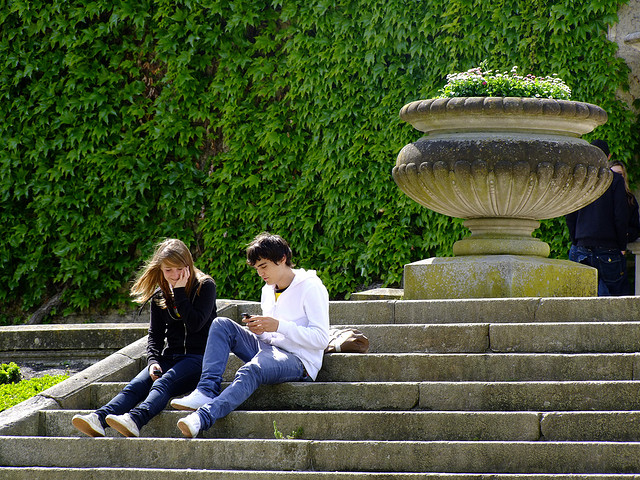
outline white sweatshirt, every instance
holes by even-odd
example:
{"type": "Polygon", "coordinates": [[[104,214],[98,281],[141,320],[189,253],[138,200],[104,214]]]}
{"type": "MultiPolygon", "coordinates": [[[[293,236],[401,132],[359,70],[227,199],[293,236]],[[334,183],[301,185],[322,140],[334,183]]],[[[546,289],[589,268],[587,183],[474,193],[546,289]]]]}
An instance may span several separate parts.
{"type": "Polygon", "coordinates": [[[279,325],[276,332],[266,332],[258,337],[265,342],[294,354],[302,361],[309,376],[315,380],[322,365],[324,350],[328,344],[329,338],[329,303],[328,292],[314,270],[294,269],[294,279],[276,301],[275,292],[275,286],[265,284],[262,290],[261,299],[261,305],[263,316],[269,316],[279,320],[279,325]]]}

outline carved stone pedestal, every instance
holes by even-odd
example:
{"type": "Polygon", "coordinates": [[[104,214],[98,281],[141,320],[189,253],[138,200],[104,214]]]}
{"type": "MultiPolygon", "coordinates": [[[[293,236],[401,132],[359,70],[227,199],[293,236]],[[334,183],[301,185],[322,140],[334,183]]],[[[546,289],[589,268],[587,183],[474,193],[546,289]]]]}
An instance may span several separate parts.
{"type": "Polygon", "coordinates": [[[533,297],[581,297],[597,295],[597,271],[593,268],[566,260],[557,260],[540,257],[516,255],[474,255],[458,257],[436,257],[404,265],[404,300],[427,299],[533,297]]]}

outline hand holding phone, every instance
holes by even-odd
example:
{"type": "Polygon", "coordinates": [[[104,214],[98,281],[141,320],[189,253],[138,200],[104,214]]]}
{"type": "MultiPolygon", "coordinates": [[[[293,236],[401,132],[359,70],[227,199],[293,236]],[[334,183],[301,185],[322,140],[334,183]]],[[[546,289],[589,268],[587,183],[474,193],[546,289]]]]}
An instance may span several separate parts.
{"type": "Polygon", "coordinates": [[[149,373],[153,381],[157,380],[158,378],[162,377],[163,373],[163,372],[159,364],[154,364],[149,367],[149,373]]]}
{"type": "Polygon", "coordinates": [[[243,322],[246,324],[250,331],[257,335],[260,335],[266,332],[276,332],[279,324],[278,320],[271,317],[259,316],[254,317],[250,315],[246,314],[242,314],[243,318],[243,322]]]}

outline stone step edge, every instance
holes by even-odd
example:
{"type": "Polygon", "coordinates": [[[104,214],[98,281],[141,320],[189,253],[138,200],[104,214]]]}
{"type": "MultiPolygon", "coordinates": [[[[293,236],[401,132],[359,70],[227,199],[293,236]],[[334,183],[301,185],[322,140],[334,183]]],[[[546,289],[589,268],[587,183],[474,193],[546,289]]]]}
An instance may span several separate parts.
{"type": "MultiPolygon", "coordinates": [[[[389,411],[371,411],[367,412],[343,410],[309,411],[289,410],[248,411],[237,410],[215,424],[214,430],[203,432],[200,438],[249,439],[273,439],[275,426],[285,434],[302,429],[301,439],[312,440],[355,441],[435,441],[439,440],[456,441],[470,440],[481,441],[640,441],[640,432],[637,428],[640,418],[640,410],[558,411],[389,411]]],[[[164,410],[143,429],[142,436],[149,438],[182,438],[176,426],[178,420],[190,412],[164,410]]],[[[42,433],[46,436],[61,436],[70,437],[81,436],[71,425],[71,417],[76,414],[84,414],[92,411],[67,411],[48,411],[42,421],[42,433]]],[[[108,430],[108,436],[119,436],[116,432],[108,430]]]]}
{"type": "MultiPolygon", "coordinates": [[[[271,386],[261,386],[244,405],[244,410],[358,410],[365,411],[388,410],[497,411],[555,411],[640,409],[640,381],[621,380],[617,381],[507,382],[377,382],[288,383],[271,386]]],[[[91,402],[77,407],[83,409],[100,407],[112,399],[127,383],[96,383],[91,386],[91,402]]]]}
{"type": "Polygon", "coordinates": [[[519,474],[481,473],[394,473],[390,476],[389,472],[381,472],[313,471],[222,470],[186,469],[119,468],[104,467],[97,470],[91,467],[83,468],[35,467],[0,467],[0,475],[5,480],[23,480],[27,478],[34,480],[85,480],[89,478],[96,480],[121,480],[125,478],[135,478],[139,480],[165,480],[169,479],[200,480],[307,480],[388,480],[392,478],[396,480],[549,480],[638,480],[640,475],[634,474],[558,474],[523,473],[519,474]]]}
{"type": "Polygon", "coordinates": [[[419,472],[479,472],[523,473],[532,472],[563,473],[568,470],[575,473],[626,473],[640,470],[640,442],[556,442],[516,441],[510,442],[488,441],[351,441],[275,440],[104,438],[35,437],[4,437],[0,443],[0,464],[7,466],[34,466],[31,452],[38,451],[39,466],[100,467],[109,466],[174,468],[185,463],[185,454],[189,459],[189,465],[196,469],[212,466],[212,459],[216,459],[215,464],[220,469],[242,469],[251,464],[252,469],[278,471],[287,470],[419,472]],[[67,454],[73,451],[79,454],[72,459],[67,454]]]}

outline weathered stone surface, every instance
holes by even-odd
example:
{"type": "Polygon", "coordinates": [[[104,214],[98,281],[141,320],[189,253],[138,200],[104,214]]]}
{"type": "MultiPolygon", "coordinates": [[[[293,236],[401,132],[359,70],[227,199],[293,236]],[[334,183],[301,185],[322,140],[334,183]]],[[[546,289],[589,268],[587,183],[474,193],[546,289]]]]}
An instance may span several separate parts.
{"type": "Polygon", "coordinates": [[[55,324],[47,325],[25,325],[0,327],[0,351],[35,350],[63,350],[120,349],[147,335],[148,324],[128,323],[121,324],[114,328],[113,324],[62,325],[55,324]]]}
{"type": "MultiPolygon", "coordinates": [[[[200,434],[198,438],[221,438],[274,439],[274,421],[278,429],[285,435],[302,428],[301,439],[361,441],[370,440],[404,441],[455,440],[540,440],[540,414],[533,412],[477,412],[470,414],[463,412],[448,412],[404,411],[400,412],[380,411],[298,411],[258,410],[254,411],[237,411],[218,421],[215,427],[200,434]],[[329,415],[332,422],[326,422],[329,415]]],[[[176,425],[177,421],[185,416],[187,412],[165,411],[156,417],[140,431],[143,437],[182,438],[182,434],[176,425]]],[[[71,426],[71,416],[82,411],[46,411],[45,430],[48,436],[82,437],[81,433],[71,426]]],[[[118,438],[119,434],[108,428],[107,435],[118,438]]]]}
{"type": "Polygon", "coordinates": [[[597,273],[595,269],[570,261],[511,255],[476,255],[460,257],[437,257],[405,265],[404,274],[404,296],[405,300],[428,299],[436,299],[526,297],[577,297],[597,295],[597,273]]]}
{"type": "MultiPolygon", "coordinates": [[[[220,478],[265,479],[326,479],[363,478],[379,480],[427,478],[442,480],[604,480],[635,477],[622,472],[637,471],[640,445],[637,425],[640,405],[640,355],[635,352],[637,300],[633,298],[607,299],[595,298],[562,299],[544,298],[342,302],[334,313],[367,321],[339,322],[360,328],[371,340],[376,351],[369,354],[328,354],[317,382],[297,382],[261,387],[240,408],[193,441],[182,438],[175,422],[187,413],[166,409],[142,429],[143,439],[125,439],[117,435],[104,439],[81,438],[69,423],[72,416],[104,404],[120,391],[144,364],[144,338],[70,381],[64,382],[0,416],[18,418],[10,432],[0,427],[0,478],[71,479],[131,478],[178,479],[220,478]],[[305,440],[273,440],[273,421],[284,434],[303,427],[305,440]],[[578,353],[593,348],[599,353],[578,353]],[[532,349],[550,353],[525,353],[532,349]]],[[[232,354],[225,377],[228,382],[242,362],[232,354]]],[[[256,303],[239,307],[244,310],[259,307],[256,303]]]]}
{"type": "Polygon", "coordinates": [[[541,298],[535,314],[535,322],[570,322],[577,321],[588,322],[592,321],[599,322],[627,322],[640,320],[640,296],[623,296],[618,297],[572,298],[541,298]]]}
{"type": "Polygon", "coordinates": [[[420,382],[420,401],[419,408],[433,410],[490,411],[543,411],[596,410],[640,410],[640,382],[628,380],[624,381],[550,381],[505,382],[420,382]]]}
{"type": "Polygon", "coordinates": [[[365,290],[367,291],[356,292],[351,295],[350,300],[380,300],[401,299],[403,293],[403,289],[391,288],[375,288],[377,289],[365,290]]]}
{"type": "Polygon", "coordinates": [[[637,356],[632,354],[517,354],[490,353],[482,354],[333,354],[325,356],[324,365],[318,376],[319,381],[347,382],[370,381],[376,382],[387,381],[529,381],[556,380],[631,380],[634,374],[634,365],[637,356]]]}
{"type": "MultiPolygon", "coordinates": [[[[207,469],[146,469],[132,468],[120,469],[114,468],[86,469],[78,468],[0,467],[3,480],[23,480],[27,478],[32,480],[120,480],[131,478],[138,480],[311,480],[390,480],[499,480],[503,477],[464,474],[460,475],[413,473],[391,473],[333,472],[278,471],[207,469]]],[[[534,480],[611,480],[610,477],[596,476],[572,476],[559,478],[555,476],[537,476],[534,480]]],[[[508,480],[531,480],[525,475],[508,477],[508,480]]],[[[626,480],[636,480],[629,476],[626,480]]]]}
{"type": "MultiPolygon", "coordinates": [[[[486,352],[489,346],[489,326],[485,324],[449,324],[441,325],[352,325],[351,328],[358,328],[370,341],[369,353],[399,353],[422,352],[442,353],[465,352],[486,352]]],[[[350,327],[346,325],[337,328],[350,327]]]]}
{"type": "Polygon", "coordinates": [[[41,466],[60,467],[101,467],[107,463],[110,467],[165,468],[183,464],[187,458],[189,467],[195,469],[242,469],[246,464],[246,457],[251,453],[253,468],[259,470],[301,470],[377,472],[443,472],[528,473],[626,473],[640,470],[640,442],[549,442],[437,441],[433,442],[399,441],[386,442],[282,440],[171,439],[81,438],[4,437],[0,443],[0,464],[7,466],[30,466],[30,452],[38,451],[41,466]],[[121,446],[126,442],[127,448],[121,446]]]}
{"type": "MultiPolygon", "coordinates": [[[[342,382],[338,383],[312,382],[300,383],[294,382],[275,385],[263,385],[247,400],[242,404],[242,409],[271,410],[309,410],[313,409],[326,410],[410,410],[417,407],[419,399],[419,382],[342,382]]],[[[125,387],[127,383],[97,383],[91,386],[91,402],[84,407],[96,409],[105,404],[125,387]]],[[[223,388],[227,387],[229,382],[223,382],[223,388]]]]}
{"type": "Polygon", "coordinates": [[[567,132],[575,137],[589,132],[607,121],[607,114],[603,109],[591,104],[561,100],[513,97],[458,97],[456,98],[434,98],[414,101],[403,106],[399,114],[402,119],[412,125],[418,130],[426,133],[470,131],[476,130],[485,131],[519,131],[526,130],[547,133],[555,129],[558,134],[567,132]]]}
{"type": "Polygon", "coordinates": [[[46,390],[41,395],[54,399],[62,408],[78,408],[89,403],[89,397],[90,391],[88,386],[97,381],[114,381],[133,378],[144,366],[142,359],[146,352],[146,337],[137,341],[62,382],[46,390]]]}
{"type": "Polygon", "coordinates": [[[322,470],[397,471],[407,471],[406,465],[411,465],[412,471],[435,472],[553,473],[628,473],[640,471],[640,443],[594,442],[391,442],[382,443],[368,442],[351,444],[340,442],[314,442],[311,446],[311,453],[315,467],[322,470]]]}
{"type": "Polygon", "coordinates": [[[393,323],[394,309],[395,300],[350,301],[331,301],[329,307],[329,311],[330,321],[332,325],[356,324],[360,325],[364,324],[381,323],[393,323]]]}
{"type": "Polygon", "coordinates": [[[488,323],[531,322],[536,321],[536,313],[541,300],[537,298],[485,298],[483,299],[440,299],[418,300],[406,300],[395,303],[394,318],[396,324],[411,324],[415,323],[424,324],[453,323],[488,323]]]}
{"type": "Polygon", "coordinates": [[[628,104],[629,108],[634,109],[638,114],[638,107],[634,104],[634,100],[640,98],[640,24],[640,0],[630,0],[619,6],[618,13],[618,22],[609,26],[608,39],[618,44],[617,56],[623,58],[630,70],[628,77],[629,82],[629,86],[628,90],[619,89],[616,93],[617,97],[622,99],[628,104]]]}
{"type": "Polygon", "coordinates": [[[601,411],[597,412],[556,412],[544,414],[541,423],[541,433],[547,441],[562,441],[566,440],[577,441],[621,441],[636,442],[640,441],[640,412],[601,411]]]}
{"type": "Polygon", "coordinates": [[[610,323],[598,322],[573,322],[569,323],[501,324],[490,325],[489,334],[492,351],[500,352],[637,352],[640,344],[640,322],[614,322],[610,323]]]}

